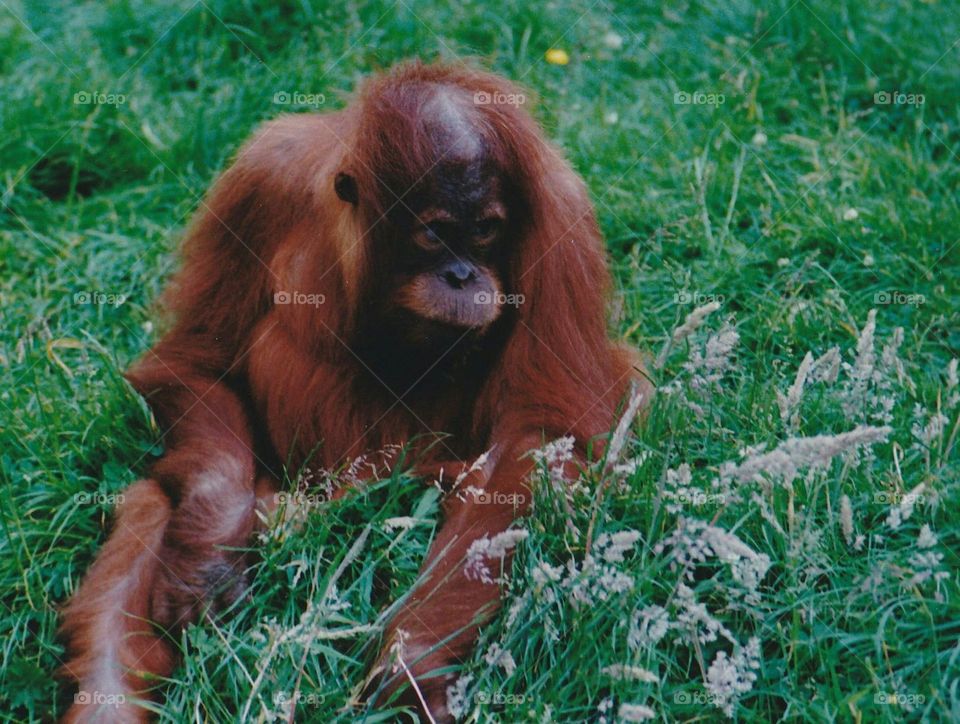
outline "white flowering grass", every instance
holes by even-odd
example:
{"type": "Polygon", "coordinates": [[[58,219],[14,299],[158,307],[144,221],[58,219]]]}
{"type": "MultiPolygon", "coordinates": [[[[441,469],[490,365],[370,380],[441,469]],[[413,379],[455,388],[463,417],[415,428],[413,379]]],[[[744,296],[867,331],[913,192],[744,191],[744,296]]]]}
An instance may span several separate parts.
{"type": "MultiPolygon", "coordinates": [[[[556,465],[544,465],[536,489],[537,506],[512,579],[508,615],[484,635],[485,666],[469,668],[469,684],[451,690],[465,716],[481,713],[492,692],[533,693],[559,705],[565,715],[613,722],[696,717],[761,720],[780,716],[793,688],[826,667],[837,682],[858,682],[878,694],[920,692],[926,677],[903,658],[897,668],[878,675],[871,664],[876,652],[860,634],[889,605],[915,611],[934,606],[944,626],[957,592],[934,521],[945,472],[936,486],[921,481],[946,426],[930,427],[930,417],[915,411],[918,371],[902,357],[903,331],[881,327],[873,310],[847,343],[805,350],[780,378],[757,380],[761,394],[745,417],[730,393],[751,376],[740,359],[741,337],[718,308],[669,338],[660,389],[632,454],[638,462],[622,482],[610,489],[588,551],[589,511],[607,471],[587,470],[581,484],[560,491],[556,465]],[[583,692],[581,670],[595,667],[604,677],[583,692]],[[497,664],[510,651],[511,672],[497,664]],[[569,505],[552,505],[551,498],[562,494],[569,505]],[[563,524],[573,509],[574,526],[563,524]]],[[[894,626],[884,637],[927,636],[932,646],[937,633],[918,618],[894,626]]],[[[544,710],[528,700],[506,708],[508,717],[519,719],[544,710]]],[[[563,442],[548,444],[537,457],[545,462],[567,459],[563,442]]],[[[856,710],[887,717],[871,695],[857,699],[856,710]]],[[[949,396],[956,367],[948,366],[935,382],[949,396]]]]}

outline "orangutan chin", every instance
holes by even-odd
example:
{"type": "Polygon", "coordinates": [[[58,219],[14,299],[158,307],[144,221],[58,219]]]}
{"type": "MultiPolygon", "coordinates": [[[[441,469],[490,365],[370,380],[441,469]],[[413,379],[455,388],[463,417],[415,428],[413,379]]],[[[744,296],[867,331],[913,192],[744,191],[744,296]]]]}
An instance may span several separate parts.
{"type": "Polygon", "coordinates": [[[471,496],[447,496],[443,522],[424,563],[424,577],[385,631],[372,694],[383,704],[397,688],[422,714],[449,721],[445,698],[451,670],[469,654],[481,624],[497,609],[499,587],[464,574],[465,554],[475,540],[506,531],[531,505],[526,480],[534,464],[527,453],[545,440],[572,434],[581,460],[599,450],[636,375],[634,356],[608,339],[604,308],[609,284],[601,237],[585,187],[522,107],[520,91],[497,76],[459,65],[409,63],[366,82],[356,100],[338,113],[285,115],[262,126],[202,202],[185,241],[185,264],[165,297],[174,325],[128,374],[131,384],[146,398],[164,432],[165,453],[146,478],[126,491],[111,535],[64,613],[69,656],[64,672],[84,691],[126,696],[126,704],[100,715],[95,702],[73,705],[68,721],[145,720],[149,714],[135,702],[155,695],[153,678],[170,674],[176,662],[175,637],[183,627],[237,600],[247,586],[242,548],[251,542],[259,498],[270,498],[284,464],[334,470],[361,455],[392,465],[389,449],[414,448],[418,474],[452,477],[490,450],[484,470],[471,472],[470,484],[485,493],[484,505],[471,496]],[[402,629],[405,670],[397,674],[387,655],[402,629]]]}

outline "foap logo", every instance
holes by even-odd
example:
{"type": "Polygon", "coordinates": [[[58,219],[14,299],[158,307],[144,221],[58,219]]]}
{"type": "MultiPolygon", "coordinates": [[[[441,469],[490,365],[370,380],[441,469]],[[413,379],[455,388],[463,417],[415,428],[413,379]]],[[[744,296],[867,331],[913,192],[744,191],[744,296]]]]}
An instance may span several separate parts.
{"type": "Polygon", "coordinates": [[[74,501],[79,505],[87,505],[91,504],[98,505],[121,505],[124,501],[124,495],[120,493],[84,492],[74,494],[74,501]]]}
{"type": "Polygon", "coordinates": [[[719,703],[723,703],[718,695],[711,692],[703,691],[679,691],[674,693],[673,702],[682,705],[692,704],[703,705],[713,705],[719,703]]]}
{"type": "Polygon", "coordinates": [[[273,698],[274,704],[279,707],[283,707],[290,704],[309,706],[318,706],[324,703],[324,697],[315,693],[297,690],[292,693],[281,691],[276,693],[273,698]]]}
{"type": "Polygon", "coordinates": [[[520,106],[525,104],[526,100],[525,94],[519,93],[512,93],[496,92],[492,93],[481,90],[474,93],[474,105],[505,105],[520,106]]]}
{"type": "Polygon", "coordinates": [[[330,501],[330,496],[322,493],[318,494],[314,493],[296,492],[278,492],[274,494],[274,501],[277,507],[284,506],[294,508],[310,508],[323,506],[330,501]]]}
{"type": "Polygon", "coordinates": [[[97,291],[84,291],[73,294],[73,303],[79,305],[104,305],[117,307],[125,303],[127,296],[122,293],[116,293],[97,291]]]}
{"type": "Polygon", "coordinates": [[[505,493],[501,491],[491,491],[475,488],[468,488],[466,491],[472,494],[474,503],[480,505],[504,505],[516,507],[522,506],[526,501],[526,496],[522,493],[505,493]]]}
{"type": "Polygon", "coordinates": [[[108,93],[97,91],[78,91],[73,96],[73,101],[75,105],[99,105],[120,106],[126,103],[127,97],[125,94],[117,93],[108,93]]]}
{"type": "Polygon", "coordinates": [[[722,93],[710,93],[699,91],[690,92],[681,90],[674,93],[674,103],[677,105],[697,105],[718,106],[725,104],[725,95],[722,93]]]}
{"type": "Polygon", "coordinates": [[[500,306],[504,305],[518,307],[525,302],[525,296],[522,294],[507,294],[500,292],[481,291],[476,293],[474,297],[474,303],[480,305],[494,304],[500,306]]]}
{"type": "Polygon", "coordinates": [[[273,103],[278,105],[307,106],[315,108],[325,104],[325,95],[321,93],[305,93],[298,91],[279,91],[273,94],[273,103]]]}
{"type": "Polygon", "coordinates": [[[880,91],[874,94],[874,103],[877,105],[899,105],[920,106],[925,104],[925,96],[922,94],[910,94],[897,91],[880,91]]]}
{"type": "Polygon", "coordinates": [[[903,493],[896,491],[878,491],[874,493],[874,503],[881,505],[921,505],[925,503],[925,496],[921,493],[915,493],[911,492],[903,493]]]}
{"type": "Polygon", "coordinates": [[[317,293],[305,293],[297,291],[278,291],[274,293],[274,305],[302,305],[318,307],[325,303],[325,295],[317,293]]]}
{"type": "Polygon", "coordinates": [[[919,306],[925,304],[926,299],[924,295],[919,293],[906,293],[895,290],[883,291],[874,293],[874,303],[880,305],[902,305],[919,306]]]}
{"type": "Polygon", "coordinates": [[[485,705],[523,705],[527,700],[527,695],[523,694],[505,693],[498,690],[491,692],[481,690],[476,693],[476,700],[478,704],[485,705]]]}
{"type": "Polygon", "coordinates": [[[704,293],[699,291],[682,290],[674,294],[674,304],[702,306],[714,302],[722,304],[726,298],[721,294],[704,293]]]}
{"type": "Polygon", "coordinates": [[[80,705],[92,705],[102,707],[111,707],[118,708],[126,702],[126,697],[122,694],[107,694],[103,692],[80,690],[74,694],[74,703],[80,705]]]}
{"type": "Polygon", "coordinates": [[[708,505],[725,505],[726,501],[726,496],[722,493],[708,493],[700,491],[680,491],[676,497],[676,502],[683,505],[698,507],[708,505]]]}
{"type": "Polygon", "coordinates": [[[880,705],[893,705],[911,709],[917,706],[921,706],[926,702],[926,697],[921,694],[908,694],[889,692],[877,692],[874,696],[874,703],[880,705]]]}

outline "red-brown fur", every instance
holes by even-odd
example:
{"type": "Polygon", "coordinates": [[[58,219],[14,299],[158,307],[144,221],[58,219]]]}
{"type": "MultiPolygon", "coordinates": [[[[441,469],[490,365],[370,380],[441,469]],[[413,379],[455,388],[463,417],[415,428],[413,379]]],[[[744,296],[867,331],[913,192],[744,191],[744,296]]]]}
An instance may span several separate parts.
{"type": "MultiPolygon", "coordinates": [[[[280,461],[332,469],[360,455],[418,441],[422,470],[462,465],[493,448],[489,465],[473,484],[498,493],[521,493],[526,505],[477,504],[450,496],[445,503],[445,521],[423,566],[429,574],[384,633],[383,652],[405,631],[404,656],[435,719],[445,719],[446,676],[424,676],[437,668],[458,663],[468,654],[480,626],[497,608],[498,588],[462,575],[463,555],[475,539],[505,531],[529,506],[530,451],[544,440],[572,433],[582,456],[589,440],[609,431],[633,376],[633,357],[607,338],[604,307],[609,283],[600,235],[584,185],[520,106],[494,103],[475,106],[475,120],[516,193],[511,232],[515,238],[503,291],[523,296],[523,304],[503,310],[497,333],[451,353],[468,361],[443,363],[444,378],[426,371],[423,381],[390,391],[373,377],[358,350],[372,332],[364,297],[389,270],[380,269],[371,241],[390,224],[380,216],[404,200],[396,191],[429,172],[434,160],[421,123],[438,88],[455,95],[519,93],[506,80],[462,66],[412,63],[368,81],[356,102],[335,114],[283,116],[262,126],[215,185],[188,232],[184,266],[166,298],[176,324],[129,373],[130,382],[148,399],[165,434],[166,452],[147,479],[130,488],[109,540],[64,614],[70,657],[65,669],[83,690],[146,696],[150,676],[170,673],[176,653],[147,620],[173,631],[200,617],[206,605],[233,601],[243,589],[242,562],[227,547],[247,545],[254,526],[257,484],[268,487],[280,461]],[[350,206],[334,193],[334,177],[344,169],[354,176],[362,205],[350,206]],[[283,289],[324,296],[318,306],[274,304],[274,293],[283,289]],[[452,434],[444,443],[425,444],[434,430],[452,434]]],[[[93,706],[74,705],[69,721],[97,721],[93,706]]],[[[109,712],[137,721],[146,711],[129,705],[109,712]]]]}

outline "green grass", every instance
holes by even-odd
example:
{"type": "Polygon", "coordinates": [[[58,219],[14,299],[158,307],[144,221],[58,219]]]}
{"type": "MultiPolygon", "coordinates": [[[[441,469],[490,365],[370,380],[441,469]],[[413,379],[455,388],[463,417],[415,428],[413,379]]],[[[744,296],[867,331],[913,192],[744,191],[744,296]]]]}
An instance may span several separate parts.
{"type": "MultiPolygon", "coordinates": [[[[960,462],[956,447],[960,406],[949,398],[947,364],[960,354],[960,103],[955,71],[960,60],[960,13],[956,2],[777,0],[766,4],[712,0],[666,11],[657,3],[316,2],[4,3],[0,11],[0,718],[35,722],[62,714],[66,702],[51,675],[64,653],[56,637],[57,610],[75,588],[109,528],[109,497],[83,502],[78,493],[115,493],[144,473],[161,450],[149,411],[119,376],[156,339],[156,298],[176,265],[176,243],[201,194],[256,124],[290,108],[273,103],[276,92],[323,93],[326,107],[339,107],[359,79],[404,58],[469,56],[535,91],[530,106],[590,186],[616,273],[615,332],[654,357],[697,300],[723,300],[703,328],[674,349],[653,376],[674,393],[659,396],[628,455],[644,455],[636,470],[599,497],[596,474],[573,493],[573,533],[556,492],[543,483],[515,561],[505,608],[466,667],[468,710],[480,720],[614,721],[623,703],[648,705],[663,722],[723,718],[702,683],[719,651],[736,654],[732,640],[699,641],[679,624],[658,641],[629,636],[637,611],[656,604],[677,624],[683,582],[737,643],[759,640],[756,680],[731,708],[742,721],[887,721],[960,719],[960,462]],[[889,440],[785,483],[743,483],[721,497],[711,483],[746,447],[877,424],[875,402],[891,400],[889,440]],[[860,405],[842,407],[852,374],[805,386],[796,425],[782,421],[777,404],[808,350],[815,358],[834,346],[853,365],[858,337],[874,307],[878,353],[901,326],[903,374],[879,364],[860,405]],[[754,586],[716,556],[678,566],[685,547],[668,545],[679,525],[710,521],[769,558],[769,568],[754,586]],[[625,591],[606,594],[583,557],[593,504],[599,503],[597,533],[635,530],[641,536],[623,561],[608,565],[632,581],[625,591]],[[714,389],[694,390],[684,363],[724,323],[739,333],[734,362],[714,389]],[[615,681],[601,670],[616,663],[654,671],[657,683],[615,681]],[[912,515],[894,528],[888,503],[925,484],[912,515]],[[678,501],[666,473],[689,464],[693,494],[678,501]],[[579,577],[543,584],[537,566],[576,564],[579,577]],[[881,91],[923,94],[923,105],[874,103],[881,91]],[[676,104],[676,92],[723,94],[720,105],[676,104]],[[841,528],[841,496],[847,496],[859,547],[848,542],[841,528]],[[920,443],[913,428],[939,410],[947,421],[920,443]],[[125,95],[122,105],[75,103],[82,92],[125,95]],[[76,294],[124,294],[121,305],[76,303],[76,294]],[[922,294],[923,304],[878,304],[876,294],[922,294]],[[494,643],[511,653],[516,670],[486,662],[494,643]],[[543,61],[551,46],[570,52],[566,67],[543,61]],[[924,525],[938,538],[928,549],[917,542],[924,525]],[[924,570],[944,574],[937,580],[914,580],[924,570]],[[575,602],[578,580],[590,604],[575,602]]],[[[298,721],[350,721],[365,714],[350,704],[378,644],[371,627],[412,582],[439,518],[435,493],[399,474],[369,492],[313,511],[300,530],[280,530],[265,544],[249,603],[214,626],[191,628],[162,720],[229,721],[246,709],[250,721],[266,721],[299,681],[298,721]],[[383,521],[407,514],[423,522],[400,535],[383,521]]]]}

